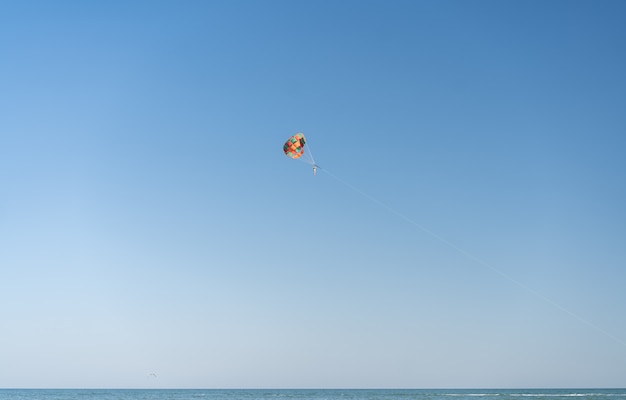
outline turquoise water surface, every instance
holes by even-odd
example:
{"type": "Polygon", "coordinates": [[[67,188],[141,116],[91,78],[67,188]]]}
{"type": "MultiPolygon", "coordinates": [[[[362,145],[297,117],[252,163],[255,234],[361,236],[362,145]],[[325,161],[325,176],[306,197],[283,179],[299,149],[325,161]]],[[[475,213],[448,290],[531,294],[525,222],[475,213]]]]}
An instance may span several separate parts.
{"type": "Polygon", "coordinates": [[[157,389],[144,390],[139,389],[0,389],[0,400],[167,400],[203,399],[210,400],[261,400],[284,399],[320,400],[479,400],[547,400],[626,400],[626,389],[526,389],[522,390],[482,389],[463,390],[439,389],[435,390],[421,389],[347,389],[343,390],[335,389],[262,389],[252,390],[186,389],[182,390],[174,389],[169,390],[157,389]]]}

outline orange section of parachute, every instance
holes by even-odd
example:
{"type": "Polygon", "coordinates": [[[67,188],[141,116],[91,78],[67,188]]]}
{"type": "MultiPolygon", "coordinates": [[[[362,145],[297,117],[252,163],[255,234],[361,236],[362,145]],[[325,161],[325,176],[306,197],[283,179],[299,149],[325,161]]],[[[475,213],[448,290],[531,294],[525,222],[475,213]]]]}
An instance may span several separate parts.
{"type": "Polygon", "coordinates": [[[286,141],[283,148],[285,154],[289,157],[295,159],[300,158],[304,153],[304,148],[306,141],[304,134],[300,133],[297,133],[286,141]]]}

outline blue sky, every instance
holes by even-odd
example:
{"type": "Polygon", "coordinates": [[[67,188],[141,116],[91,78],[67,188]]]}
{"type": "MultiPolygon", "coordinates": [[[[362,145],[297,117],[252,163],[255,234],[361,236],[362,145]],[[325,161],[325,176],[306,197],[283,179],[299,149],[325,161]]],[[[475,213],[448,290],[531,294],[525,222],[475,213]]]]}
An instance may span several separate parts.
{"type": "Polygon", "coordinates": [[[0,5],[0,355],[0,387],[362,388],[375,387],[626,387],[626,162],[622,152],[626,143],[626,3],[619,1],[397,1],[217,1],[5,2],[0,5]],[[282,143],[298,130],[306,134],[317,163],[326,169],[314,177],[309,166],[282,155],[282,143]]]}

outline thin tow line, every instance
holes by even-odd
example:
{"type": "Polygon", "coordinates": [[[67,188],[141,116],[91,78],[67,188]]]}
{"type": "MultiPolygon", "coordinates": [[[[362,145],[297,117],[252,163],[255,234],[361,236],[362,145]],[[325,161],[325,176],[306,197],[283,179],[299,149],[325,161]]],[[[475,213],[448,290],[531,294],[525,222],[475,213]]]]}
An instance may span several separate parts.
{"type": "Polygon", "coordinates": [[[536,297],[550,304],[557,309],[620,344],[626,347],[626,342],[561,305],[555,301],[507,274],[500,269],[453,243],[421,224],[420,224],[374,197],[364,192],[358,188],[340,178],[325,168],[318,167],[319,170],[324,172],[342,184],[370,200],[410,224],[416,227],[425,233],[452,248],[466,257],[488,269],[517,286],[532,294],[536,297]]]}

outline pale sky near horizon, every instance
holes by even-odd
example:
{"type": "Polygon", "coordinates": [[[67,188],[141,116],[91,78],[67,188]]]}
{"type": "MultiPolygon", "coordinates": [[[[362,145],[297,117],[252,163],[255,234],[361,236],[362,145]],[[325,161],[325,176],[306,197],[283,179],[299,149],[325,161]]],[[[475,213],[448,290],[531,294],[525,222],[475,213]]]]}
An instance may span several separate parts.
{"type": "Polygon", "coordinates": [[[626,387],[626,2],[620,1],[184,1],[3,1],[0,10],[0,387],[181,388],[345,388],[626,387]],[[310,166],[282,154],[284,140],[301,130],[322,170],[314,178],[310,166]]]}

